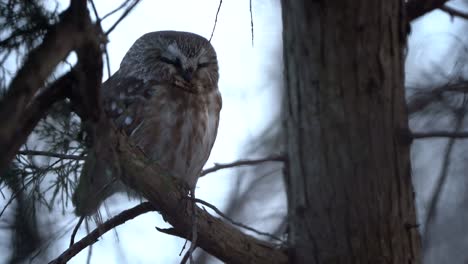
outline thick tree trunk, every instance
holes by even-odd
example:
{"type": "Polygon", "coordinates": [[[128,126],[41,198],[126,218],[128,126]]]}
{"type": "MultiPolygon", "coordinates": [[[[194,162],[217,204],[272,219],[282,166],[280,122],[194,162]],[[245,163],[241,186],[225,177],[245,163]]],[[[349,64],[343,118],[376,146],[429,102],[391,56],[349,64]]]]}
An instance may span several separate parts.
{"type": "Polygon", "coordinates": [[[285,1],[283,6],[285,75],[286,79],[286,101],[288,154],[290,159],[289,173],[287,177],[290,223],[291,263],[419,263],[419,237],[417,229],[409,161],[409,145],[398,138],[399,132],[408,127],[404,95],[404,51],[406,40],[406,24],[404,18],[404,1],[346,0],[313,1],[305,0],[285,1]]]}

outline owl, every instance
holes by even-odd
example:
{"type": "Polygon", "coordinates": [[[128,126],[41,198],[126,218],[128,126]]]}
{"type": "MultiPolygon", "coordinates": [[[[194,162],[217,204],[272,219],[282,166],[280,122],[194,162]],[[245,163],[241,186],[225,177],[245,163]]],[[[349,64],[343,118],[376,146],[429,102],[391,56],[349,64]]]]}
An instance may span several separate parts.
{"type": "MultiPolygon", "coordinates": [[[[163,168],[187,184],[190,189],[194,189],[201,170],[207,160],[216,138],[222,101],[217,82],[219,78],[217,57],[214,49],[208,40],[193,33],[173,31],[160,31],[145,34],[137,40],[123,58],[118,71],[102,84],[101,94],[106,116],[129,137],[132,143],[137,145],[146,155],[150,161],[156,162],[163,168]]],[[[115,176],[110,166],[91,150],[86,160],[76,189],[73,195],[73,202],[75,206],[75,213],[80,216],[88,216],[94,214],[105,199],[116,192],[129,191],[115,176]]]]}

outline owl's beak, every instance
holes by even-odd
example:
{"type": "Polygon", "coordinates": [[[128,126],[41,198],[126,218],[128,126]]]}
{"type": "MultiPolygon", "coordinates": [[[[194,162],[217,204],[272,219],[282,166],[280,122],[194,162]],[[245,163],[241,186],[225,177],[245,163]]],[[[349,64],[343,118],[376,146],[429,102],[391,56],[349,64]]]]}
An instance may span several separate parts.
{"type": "Polygon", "coordinates": [[[192,81],[193,75],[194,70],[190,68],[183,70],[182,75],[183,79],[188,82],[192,81]]]}

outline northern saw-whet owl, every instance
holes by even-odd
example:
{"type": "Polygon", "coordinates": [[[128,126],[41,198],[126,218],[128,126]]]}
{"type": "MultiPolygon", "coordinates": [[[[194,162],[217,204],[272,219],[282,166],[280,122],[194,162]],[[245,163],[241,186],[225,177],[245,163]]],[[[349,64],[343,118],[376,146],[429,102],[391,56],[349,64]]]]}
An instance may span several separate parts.
{"type": "MultiPolygon", "coordinates": [[[[194,189],[200,173],[209,155],[216,138],[219,120],[219,114],[222,104],[221,96],[218,90],[218,64],[215,51],[209,41],[202,37],[193,33],[172,31],[159,31],[145,34],[137,40],[123,58],[118,71],[102,84],[101,91],[102,100],[107,117],[113,120],[114,124],[128,135],[132,142],[142,149],[150,161],[154,161],[187,184],[190,189],[194,189]]],[[[76,208],[75,213],[81,216],[93,215],[106,198],[119,191],[130,191],[121,182],[117,180],[107,164],[94,155],[88,155],[77,187],[73,195],[73,202],[76,208]]]]}

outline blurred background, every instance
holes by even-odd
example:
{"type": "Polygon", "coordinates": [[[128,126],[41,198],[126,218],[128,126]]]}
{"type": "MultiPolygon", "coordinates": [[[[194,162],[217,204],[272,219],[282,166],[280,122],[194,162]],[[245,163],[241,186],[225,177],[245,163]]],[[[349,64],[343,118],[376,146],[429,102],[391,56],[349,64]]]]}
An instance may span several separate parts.
{"type": "MultiPolygon", "coordinates": [[[[217,19],[216,29],[211,41],[217,52],[220,69],[219,85],[223,98],[223,107],[217,140],[205,168],[211,167],[216,163],[227,163],[242,159],[262,158],[282,152],[281,120],[282,88],[282,42],[281,9],[279,0],[230,0],[222,2],[217,19]]],[[[77,222],[69,196],[80,169],[81,161],[69,161],[19,154],[11,171],[11,175],[22,175],[23,181],[12,180],[0,182],[0,263],[45,263],[56,257],[68,247],[71,233],[77,222]]],[[[406,76],[407,97],[411,128],[415,131],[467,131],[465,116],[467,109],[468,75],[468,20],[449,15],[446,11],[436,10],[412,22],[407,51],[406,76]]],[[[464,139],[442,138],[415,140],[412,146],[413,177],[425,263],[467,263],[468,227],[467,159],[466,144],[464,139]]],[[[261,164],[217,171],[200,178],[196,188],[197,197],[213,204],[234,220],[263,231],[282,236],[286,233],[286,199],[282,178],[282,163],[268,162],[261,164]]],[[[162,30],[190,31],[210,38],[220,2],[216,0],[191,1],[187,0],[146,0],[140,2],[109,36],[108,50],[111,74],[119,68],[120,61],[136,39],[147,32],[162,30]]],[[[184,240],[160,233],[153,227],[168,227],[159,214],[152,212],[138,217],[105,234],[98,242],[72,259],[71,263],[180,263],[184,240]]],[[[60,105],[36,130],[28,141],[27,148],[37,150],[52,150],[77,155],[81,154],[82,146],[79,140],[79,119],[60,105]]],[[[38,43],[19,42],[15,52],[1,51],[1,86],[6,86],[20,64],[26,51],[38,43]]],[[[104,220],[139,203],[139,201],[129,201],[125,195],[114,195],[100,209],[104,220]]],[[[45,7],[53,16],[68,7],[69,1],[30,1],[45,7]]],[[[96,10],[101,17],[118,7],[122,2],[95,0],[96,10]]],[[[198,248],[195,255],[196,263],[221,263],[198,248]]],[[[468,13],[468,1],[448,1],[449,6],[468,13]]],[[[80,239],[97,225],[89,221],[79,229],[76,239],[80,239]]],[[[111,27],[121,15],[121,11],[103,20],[104,31],[111,27]]],[[[72,53],[67,61],[57,71],[56,76],[70,69],[76,60],[72,53]]],[[[0,40],[4,40],[12,31],[4,28],[0,33],[0,40]]],[[[16,1],[1,0],[2,5],[16,1]]],[[[103,81],[108,78],[106,65],[103,81]]],[[[5,22],[6,14],[0,14],[0,18],[5,22]]]]}

